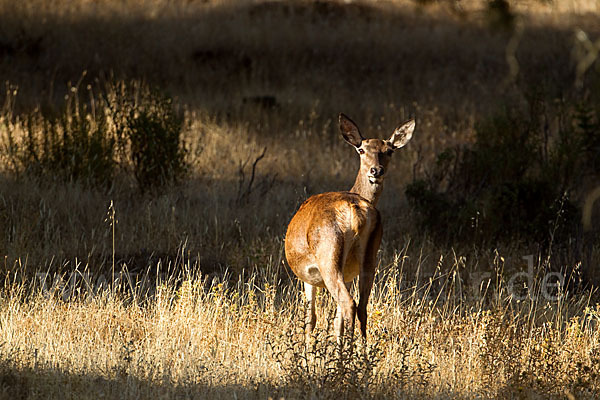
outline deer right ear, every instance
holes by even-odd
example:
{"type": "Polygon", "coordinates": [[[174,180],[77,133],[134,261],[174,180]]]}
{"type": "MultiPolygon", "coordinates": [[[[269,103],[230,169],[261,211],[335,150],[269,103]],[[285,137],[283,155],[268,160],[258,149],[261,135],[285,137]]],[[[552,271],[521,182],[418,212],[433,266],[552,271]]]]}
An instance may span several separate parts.
{"type": "Polygon", "coordinates": [[[357,148],[361,146],[361,144],[364,139],[361,134],[356,124],[352,120],[342,113],[339,116],[339,123],[340,131],[345,141],[357,148]]]}
{"type": "Polygon", "coordinates": [[[393,148],[397,149],[402,147],[408,143],[412,137],[415,127],[415,120],[411,120],[395,129],[394,134],[390,137],[389,141],[393,148]]]}

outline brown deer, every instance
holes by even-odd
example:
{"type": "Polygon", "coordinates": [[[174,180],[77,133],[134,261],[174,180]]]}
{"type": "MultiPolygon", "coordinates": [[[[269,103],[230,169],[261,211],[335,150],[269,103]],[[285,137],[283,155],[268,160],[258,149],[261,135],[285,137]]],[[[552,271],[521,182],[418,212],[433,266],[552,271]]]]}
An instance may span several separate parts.
{"type": "Polygon", "coordinates": [[[285,241],[285,251],[288,264],[299,279],[303,281],[307,303],[306,324],[306,334],[308,339],[316,323],[315,302],[317,287],[326,287],[337,302],[337,311],[334,323],[336,337],[341,340],[346,325],[351,338],[354,331],[354,321],[357,312],[362,336],[366,339],[367,323],[367,305],[376,269],[376,258],[382,235],[382,221],[376,206],[383,188],[383,179],[393,151],[404,146],[411,139],[415,126],[414,120],[410,120],[396,129],[389,140],[373,139],[364,139],[355,123],[343,114],[339,115],[339,124],[341,133],[345,141],[354,146],[360,157],[360,167],[353,187],[347,192],[330,192],[312,196],[301,205],[289,224],[285,241]],[[353,279],[359,275],[359,303],[357,307],[349,291],[353,279]]]}

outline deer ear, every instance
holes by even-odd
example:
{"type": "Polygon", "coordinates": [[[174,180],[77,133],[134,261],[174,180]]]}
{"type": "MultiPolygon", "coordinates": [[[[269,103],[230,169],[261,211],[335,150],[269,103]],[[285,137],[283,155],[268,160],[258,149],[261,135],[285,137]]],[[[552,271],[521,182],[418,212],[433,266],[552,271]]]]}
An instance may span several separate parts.
{"type": "Polygon", "coordinates": [[[361,134],[356,124],[352,120],[342,113],[339,116],[339,123],[340,131],[345,141],[357,148],[359,147],[364,139],[361,134]]]}
{"type": "Polygon", "coordinates": [[[397,128],[392,135],[389,140],[390,144],[396,149],[400,148],[407,144],[412,137],[413,132],[415,127],[415,120],[410,120],[397,128]]]}

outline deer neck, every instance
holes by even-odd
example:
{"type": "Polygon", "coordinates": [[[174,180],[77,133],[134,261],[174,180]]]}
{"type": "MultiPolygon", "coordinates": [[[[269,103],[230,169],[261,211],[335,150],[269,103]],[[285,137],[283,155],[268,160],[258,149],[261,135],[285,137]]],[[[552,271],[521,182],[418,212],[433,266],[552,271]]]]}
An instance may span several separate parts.
{"type": "Polygon", "coordinates": [[[356,193],[370,202],[375,206],[376,206],[383,188],[383,183],[376,184],[372,184],[368,179],[366,173],[359,171],[354,184],[350,191],[352,193],[356,193]]]}

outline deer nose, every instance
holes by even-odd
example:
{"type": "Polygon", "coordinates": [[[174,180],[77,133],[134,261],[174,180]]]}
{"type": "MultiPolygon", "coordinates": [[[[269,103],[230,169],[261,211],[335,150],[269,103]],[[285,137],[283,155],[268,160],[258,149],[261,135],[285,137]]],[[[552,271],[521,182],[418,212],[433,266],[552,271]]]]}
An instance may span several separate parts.
{"type": "Polygon", "coordinates": [[[371,175],[375,176],[373,177],[378,177],[383,175],[384,173],[384,168],[381,166],[377,166],[379,167],[372,167],[370,170],[371,175]]]}

